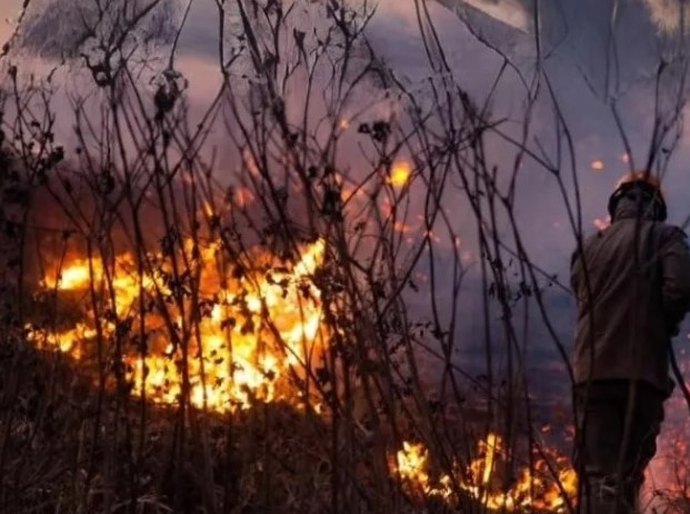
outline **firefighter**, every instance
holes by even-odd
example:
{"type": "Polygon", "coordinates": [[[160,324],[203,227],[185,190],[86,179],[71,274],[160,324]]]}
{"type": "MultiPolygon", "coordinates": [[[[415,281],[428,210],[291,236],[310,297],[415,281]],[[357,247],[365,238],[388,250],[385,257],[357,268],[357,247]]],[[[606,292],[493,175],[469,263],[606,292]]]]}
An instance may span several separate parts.
{"type": "Polygon", "coordinates": [[[636,512],[639,492],[644,479],[644,470],[656,452],[656,439],[664,416],[663,402],[671,394],[673,383],[669,376],[669,356],[671,341],[690,306],[690,252],[685,233],[679,228],[665,223],[667,211],[659,181],[648,172],[637,172],[624,175],[609,200],[608,207],[611,225],[586,240],[572,258],[571,285],[577,299],[578,314],[575,339],[573,396],[576,426],[574,459],[581,486],[579,509],[580,514],[626,514],[636,512]]]}

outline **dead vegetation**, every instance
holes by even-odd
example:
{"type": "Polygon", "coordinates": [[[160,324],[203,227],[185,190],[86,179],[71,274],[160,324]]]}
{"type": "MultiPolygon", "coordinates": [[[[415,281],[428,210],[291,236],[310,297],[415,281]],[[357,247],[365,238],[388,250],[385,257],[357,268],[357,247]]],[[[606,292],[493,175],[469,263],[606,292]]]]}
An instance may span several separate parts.
{"type": "Polygon", "coordinates": [[[567,477],[568,461],[550,442],[533,409],[525,359],[530,350],[527,312],[537,312],[567,376],[567,347],[544,307],[544,294],[559,283],[531,262],[513,209],[521,163],[528,159],[558,181],[574,235],[583,234],[572,141],[545,74],[525,85],[525,117],[517,136],[491,117],[490,98],[480,105],[454,80],[420,2],[420,19],[434,74],[427,99],[409,92],[373,53],[364,35],[372,6],[336,2],[216,1],[218,26],[217,91],[204,112],[190,112],[189,80],[178,70],[175,44],[155,72],[140,53],[138,26],[159,3],[122,1],[103,8],[79,46],[77,67],[88,76],[88,87],[69,96],[71,113],[57,112],[52,83],[27,79],[10,55],[5,59],[0,174],[0,508],[4,512],[314,512],[573,512],[576,493],[567,477]],[[538,153],[530,139],[530,113],[542,93],[552,101],[560,149],[554,158],[538,153]],[[480,343],[460,338],[465,295],[477,300],[480,343]],[[506,168],[498,171],[486,157],[489,138],[505,140],[512,152],[506,168]],[[401,474],[401,449],[422,443],[428,458],[401,474]],[[77,142],[71,149],[56,129],[67,115],[77,142]],[[457,357],[471,344],[483,371],[457,357]],[[469,261],[461,239],[476,239],[476,254],[469,261]],[[481,271],[470,287],[464,283],[471,263],[481,271]],[[301,266],[316,244],[319,256],[301,266]],[[451,216],[446,208],[448,201],[459,207],[451,216]]]}

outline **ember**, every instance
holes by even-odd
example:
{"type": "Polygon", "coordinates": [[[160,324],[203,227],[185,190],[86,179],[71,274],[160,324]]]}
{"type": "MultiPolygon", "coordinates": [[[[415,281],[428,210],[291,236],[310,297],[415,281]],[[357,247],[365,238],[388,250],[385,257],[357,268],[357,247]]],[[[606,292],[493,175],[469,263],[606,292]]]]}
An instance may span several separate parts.
{"type": "Polygon", "coordinates": [[[388,178],[388,183],[394,187],[401,188],[405,186],[409,181],[411,177],[412,171],[410,164],[406,161],[399,161],[394,164],[391,169],[390,174],[388,178]]]}
{"type": "Polygon", "coordinates": [[[591,164],[591,169],[594,171],[600,172],[604,170],[605,168],[603,161],[599,160],[593,160],[591,164]]]}

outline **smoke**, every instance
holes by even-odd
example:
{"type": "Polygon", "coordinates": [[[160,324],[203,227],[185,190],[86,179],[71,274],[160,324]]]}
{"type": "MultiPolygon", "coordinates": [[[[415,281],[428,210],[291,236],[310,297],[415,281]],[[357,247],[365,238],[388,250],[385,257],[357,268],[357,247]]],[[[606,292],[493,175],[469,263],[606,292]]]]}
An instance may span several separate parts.
{"type": "MultiPolygon", "coordinates": [[[[426,3],[453,76],[480,106],[488,102],[492,118],[503,120],[504,133],[520,140],[530,85],[537,76],[543,83],[531,114],[528,146],[537,155],[553,158],[558,154],[555,102],[574,144],[573,170],[567,157],[561,163],[566,197],[573,203],[576,189],[571,173],[577,178],[581,199],[584,235],[597,231],[596,221],[605,218],[607,199],[620,175],[631,167],[644,168],[653,156],[653,170],[662,174],[669,201],[671,222],[681,225],[689,213],[686,199],[690,193],[688,177],[688,137],[681,132],[686,87],[683,81],[684,36],[672,20],[677,19],[679,2],[620,2],[589,0],[541,2],[539,44],[536,31],[524,23],[517,27],[510,20],[535,18],[529,2],[469,2],[471,6],[457,0],[426,3]],[[665,140],[657,139],[659,126],[670,128],[665,140]],[[545,78],[549,80],[555,98],[546,91],[545,78]],[[494,92],[492,85],[501,76],[494,92]]],[[[520,167],[515,204],[517,223],[532,262],[565,287],[545,287],[544,294],[548,316],[565,346],[570,348],[575,307],[568,288],[570,258],[575,245],[573,230],[556,177],[528,157],[520,167]]],[[[419,98],[429,93],[429,68],[413,2],[381,1],[369,35],[376,52],[419,98]]],[[[529,315],[528,366],[533,367],[532,384],[546,396],[557,397],[567,390],[560,358],[536,309],[529,315]]],[[[475,266],[467,273],[466,294],[472,298],[459,307],[464,323],[458,337],[469,342],[460,361],[476,362],[482,350],[479,268],[475,266]]],[[[499,171],[499,178],[509,176],[518,150],[499,137],[487,137],[487,158],[499,171]]],[[[455,201],[448,198],[458,230],[474,255],[472,216],[465,217],[455,201]]]]}
{"type": "Polygon", "coordinates": [[[101,8],[98,2],[85,2],[78,0],[34,0],[28,3],[19,38],[19,45],[37,55],[48,58],[73,58],[92,50],[90,44],[99,33],[110,33],[115,41],[126,31],[129,24],[136,24],[138,28],[134,44],[148,49],[153,45],[165,45],[171,42],[175,33],[175,22],[178,16],[178,1],[162,1],[154,4],[149,0],[110,0],[106,9],[101,8]]]}
{"type": "MultiPolygon", "coordinates": [[[[598,0],[567,0],[540,3],[537,32],[531,2],[504,2],[444,0],[427,4],[454,78],[479,105],[486,104],[493,119],[502,119],[505,136],[521,136],[530,83],[536,78],[548,77],[556,98],[550,98],[544,84],[530,116],[529,149],[553,157],[558,153],[554,109],[555,100],[574,142],[574,169],[568,169],[569,158],[564,163],[565,196],[574,201],[575,184],[569,175],[572,171],[579,184],[585,233],[595,231],[595,220],[605,216],[606,200],[616,180],[631,164],[642,168],[649,159],[656,119],[671,123],[677,103],[657,103],[656,91],[661,87],[662,97],[674,99],[686,93],[678,89],[682,71],[675,64],[683,55],[683,10],[678,0],[642,0],[618,3],[598,0]],[[659,80],[659,63],[667,63],[659,80]]],[[[515,213],[529,256],[544,274],[564,286],[544,287],[548,315],[563,341],[570,345],[574,305],[567,290],[570,256],[574,246],[573,231],[557,181],[531,158],[522,162],[516,188],[515,213]]],[[[423,103],[429,89],[430,72],[413,1],[381,0],[366,35],[377,57],[423,103]]],[[[188,93],[191,115],[205,110],[222,78],[215,67],[218,45],[214,22],[217,11],[213,2],[195,2],[181,34],[177,68],[189,81],[188,93]]],[[[96,21],[96,12],[76,0],[33,3],[20,39],[25,48],[48,59],[79,55],[89,40],[81,20],[96,21]]],[[[483,334],[478,259],[475,223],[457,184],[451,184],[445,198],[454,226],[462,236],[462,248],[467,254],[468,273],[459,309],[462,314],[457,336],[465,341],[463,362],[480,361],[483,334]]],[[[680,224],[688,214],[686,202],[690,189],[684,164],[690,156],[687,136],[680,134],[667,163],[660,157],[672,220],[680,224]]],[[[530,312],[530,365],[543,371],[534,381],[546,390],[563,370],[540,316],[530,312]]],[[[165,50],[179,24],[180,2],[164,1],[150,16],[137,37],[165,50]]],[[[516,147],[500,137],[487,137],[487,159],[505,177],[515,162],[516,147]]],[[[371,121],[405,108],[382,101],[366,112],[371,121]]],[[[368,97],[384,98],[385,85],[371,83],[368,97]]],[[[357,150],[357,135],[345,134],[342,145],[357,150]]],[[[353,100],[353,111],[372,100],[363,94],[353,100]]],[[[426,300],[420,296],[410,299],[422,310],[426,300]]],[[[654,143],[663,148],[673,142],[673,132],[667,140],[654,143]]],[[[441,274],[449,268],[439,256],[441,274]]],[[[225,156],[226,172],[233,160],[225,156]]],[[[493,312],[491,321],[498,323],[498,312],[493,312]]],[[[222,132],[214,142],[221,148],[222,132]]],[[[351,168],[356,169],[359,161],[353,157],[351,168]]],[[[315,110],[316,117],[324,110],[322,106],[315,110]]]]}

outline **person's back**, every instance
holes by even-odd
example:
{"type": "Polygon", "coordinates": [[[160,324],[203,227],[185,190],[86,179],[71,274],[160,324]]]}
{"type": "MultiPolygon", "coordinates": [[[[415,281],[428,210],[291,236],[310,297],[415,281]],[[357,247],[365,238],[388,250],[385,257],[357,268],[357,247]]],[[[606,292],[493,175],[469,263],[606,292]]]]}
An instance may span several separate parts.
{"type": "Polygon", "coordinates": [[[612,225],[586,240],[573,259],[571,283],[577,298],[578,308],[574,362],[574,398],[577,415],[578,442],[576,448],[576,465],[586,488],[584,513],[634,513],[634,502],[642,482],[644,469],[656,451],[655,442],[663,416],[663,401],[671,391],[668,357],[670,340],[690,305],[690,255],[684,233],[678,228],[665,224],[666,209],[657,184],[648,182],[648,177],[635,174],[618,188],[609,205],[612,225]]]}
{"type": "Polygon", "coordinates": [[[687,299],[682,291],[678,292],[682,305],[672,306],[671,290],[666,292],[668,299],[664,302],[664,287],[686,287],[690,282],[690,269],[683,261],[686,251],[683,233],[675,227],[659,222],[645,219],[639,220],[634,215],[619,218],[608,228],[584,241],[582,255],[575,259],[573,269],[573,287],[578,299],[579,313],[577,322],[574,367],[576,384],[591,380],[622,379],[641,379],[664,391],[668,391],[668,343],[686,306],[687,299]],[[678,266],[669,267],[669,258],[678,259],[678,266]]]}

